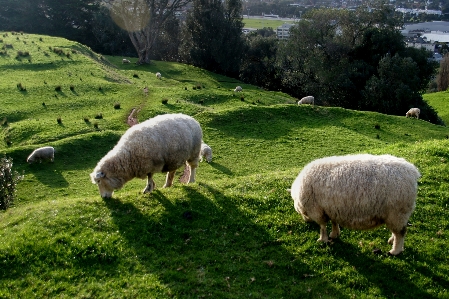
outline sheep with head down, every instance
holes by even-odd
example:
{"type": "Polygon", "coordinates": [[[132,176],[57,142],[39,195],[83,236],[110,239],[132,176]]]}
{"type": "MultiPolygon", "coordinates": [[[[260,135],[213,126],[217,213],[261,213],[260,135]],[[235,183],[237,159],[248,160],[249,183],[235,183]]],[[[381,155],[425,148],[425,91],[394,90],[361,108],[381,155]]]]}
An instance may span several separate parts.
{"type": "Polygon", "coordinates": [[[120,139],[115,147],[100,160],[94,170],[90,175],[92,182],[98,186],[101,197],[106,198],[111,197],[114,191],[119,189],[127,182],[134,178],[147,179],[147,185],[143,192],[148,194],[156,188],[153,178],[154,173],[167,172],[164,188],[172,186],[176,170],[185,164],[188,169],[187,182],[195,182],[196,169],[198,165],[202,138],[202,130],[198,122],[191,117],[183,114],[166,114],[160,115],[135,125],[128,129],[120,139]]]}
{"type": "Polygon", "coordinates": [[[53,147],[49,146],[44,146],[46,147],[41,147],[34,150],[27,158],[27,162],[30,164],[37,161],[40,163],[45,160],[48,160],[52,162],[54,161],[54,156],[55,150],[53,147]]]}
{"type": "Polygon", "coordinates": [[[307,96],[302,98],[298,101],[298,105],[305,104],[315,105],[314,104],[314,97],[312,96],[307,96]]]}
{"type": "Polygon", "coordinates": [[[355,155],[327,157],[313,161],[305,166],[294,181],[290,190],[296,211],[301,214],[306,221],[314,221],[320,225],[320,237],[317,241],[328,242],[328,237],[326,227],[328,220],[332,222],[332,230],[329,237],[333,239],[340,235],[339,225],[350,229],[361,230],[372,229],[384,224],[393,233],[387,242],[392,244],[391,255],[396,255],[403,251],[405,235],[408,221],[414,209],[417,195],[417,180],[421,175],[415,166],[404,159],[388,155],[379,155],[360,154],[355,155]]]}
{"type": "Polygon", "coordinates": [[[418,108],[411,108],[411,110],[410,108],[406,114],[406,117],[416,117],[414,118],[419,119],[420,111],[420,109],[418,108]]]}
{"type": "Polygon", "coordinates": [[[212,160],[212,150],[210,146],[203,142],[202,142],[201,146],[200,157],[200,162],[204,161],[203,160],[204,157],[209,164],[212,160]]]}

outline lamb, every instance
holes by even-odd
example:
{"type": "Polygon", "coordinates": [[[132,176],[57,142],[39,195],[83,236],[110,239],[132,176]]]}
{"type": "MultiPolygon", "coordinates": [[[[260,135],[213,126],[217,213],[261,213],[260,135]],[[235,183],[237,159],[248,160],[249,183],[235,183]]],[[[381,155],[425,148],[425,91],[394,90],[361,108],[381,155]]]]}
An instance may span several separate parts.
{"type": "Polygon", "coordinates": [[[312,96],[307,96],[302,98],[298,101],[298,105],[305,104],[309,104],[314,105],[314,97],[312,96]]]}
{"type": "Polygon", "coordinates": [[[412,108],[406,113],[406,117],[416,117],[416,119],[419,119],[420,111],[420,109],[418,108],[412,108]]]}
{"type": "Polygon", "coordinates": [[[176,170],[185,164],[189,171],[187,182],[191,183],[195,181],[196,168],[198,167],[202,136],[202,130],[198,122],[191,117],[183,114],[166,114],[160,115],[135,125],[128,129],[120,139],[114,148],[110,151],[99,161],[94,170],[90,175],[92,183],[97,184],[101,197],[108,198],[112,197],[114,190],[118,190],[127,182],[136,177],[143,179],[147,178],[147,185],[142,193],[151,193],[155,187],[153,179],[154,173],[167,172],[164,188],[172,186],[176,170]]]}
{"type": "Polygon", "coordinates": [[[204,161],[203,160],[204,157],[209,164],[212,160],[212,150],[210,146],[203,142],[202,142],[201,146],[200,155],[200,162],[204,161]]]}
{"type": "Polygon", "coordinates": [[[243,90],[241,86],[237,86],[234,90],[234,92],[242,92],[242,90],[243,90]]]}
{"type": "Polygon", "coordinates": [[[122,59],[122,63],[124,64],[128,64],[132,62],[131,61],[127,59],[122,59]]]}
{"type": "Polygon", "coordinates": [[[388,155],[379,155],[360,154],[355,155],[327,157],[313,161],[304,167],[292,184],[291,195],[294,200],[295,210],[303,216],[304,220],[317,222],[320,226],[320,237],[318,241],[325,242],[329,240],[327,235],[326,224],[330,219],[332,223],[332,230],[329,236],[332,240],[340,235],[339,225],[351,229],[359,230],[372,229],[384,224],[393,233],[387,242],[393,246],[389,254],[396,255],[404,251],[404,241],[408,221],[414,209],[417,195],[417,181],[420,176],[418,169],[412,164],[403,159],[388,155]]]}
{"type": "Polygon", "coordinates": [[[156,73],[156,78],[159,79],[161,79],[161,73],[159,72],[156,73]]]}
{"type": "Polygon", "coordinates": [[[54,163],[54,153],[55,151],[53,147],[49,146],[45,146],[34,150],[28,157],[26,161],[30,164],[36,161],[39,161],[40,163],[44,160],[49,160],[54,163]]]}

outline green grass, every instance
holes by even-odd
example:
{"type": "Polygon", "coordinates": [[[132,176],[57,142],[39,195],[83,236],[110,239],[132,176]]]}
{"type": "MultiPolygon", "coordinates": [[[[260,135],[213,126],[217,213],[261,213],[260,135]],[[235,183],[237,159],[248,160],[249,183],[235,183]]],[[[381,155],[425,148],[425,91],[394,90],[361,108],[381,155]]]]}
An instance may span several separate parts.
{"type": "Polygon", "coordinates": [[[446,124],[449,124],[449,91],[443,91],[445,92],[440,92],[424,94],[423,97],[438,113],[438,114],[446,124]]]}
{"type": "Polygon", "coordinates": [[[267,28],[272,28],[276,31],[277,27],[282,25],[285,23],[293,24],[294,22],[293,20],[289,21],[278,20],[274,19],[259,19],[247,18],[243,18],[244,27],[247,28],[261,29],[266,27],[267,28]]]}
{"type": "Polygon", "coordinates": [[[155,61],[150,66],[122,65],[120,57],[103,57],[76,43],[58,38],[26,34],[18,36],[9,34],[2,43],[12,43],[15,49],[0,57],[0,117],[8,120],[1,128],[0,153],[14,158],[14,168],[26,177],[19,183],[14,207],[0,213],[0,298],[350,298],[449,298],[449,263],[447,246],[449,229],[449,139],[449,129],[416,119],[336,108],[297,106],[294,99],[283,93],[264,91],[250,85],[187,65],[155,61]],[[341,238],[328,245],[318,244],[319,226],[305,223],[295,211],[287,189],[305,164],[319,157],[361,152],[380,154],[386,153],[405,157],[421,170],[417,207],[411,219],[403,253],[396,257],[387,257],[389,232],[384,228],[363,232],[343,229],[341,238]],[[150,195],[141,194],[146,182],[136,178],[114,193],[114,199],[100,199],[97,187],[90,182],[89,175],[100,158],[112,148],[126,129],[125,117],[133,107],[140,107],[139,121],[162,113],[181,112],[195,117],[203,126],[204,140],[214,149],[213,163],[202,162],[198,170],[196,183],[185,185],[176,182],[172,188],[163,189],[164,175],[155,175],[157,189],[150,195]],[[34,147],[50,144],[56,148],[55,162],[27,165],[25,159],[34,147]],[[47,51],[49,46],[79,51],[68,58],[47,51]],[[30,52],[31,62],[15,59],[15,52],[19,49],[30,52]],[[236,95],[231,89],[240,84],[244,91],[236,95]],[[16,88],[19,81],[27,88],[25,92],[16,88]],[[156,71],[162,72],[162,81],[155,78],[156,71]],[[383,255],[373,254],[375,248],[382,249],[383,255]],[[150,89],[146,97],[141,89],[146,86],[150,89]],[[61,93],[53,90],[58,84],[62,87],[61,93]],[[93,118],[101,112],[103,119],[93,118]],[[62,126],[55,120],[62,117],[62,126]],[[118,101],[121,109],[113,108],[118,101]]]}

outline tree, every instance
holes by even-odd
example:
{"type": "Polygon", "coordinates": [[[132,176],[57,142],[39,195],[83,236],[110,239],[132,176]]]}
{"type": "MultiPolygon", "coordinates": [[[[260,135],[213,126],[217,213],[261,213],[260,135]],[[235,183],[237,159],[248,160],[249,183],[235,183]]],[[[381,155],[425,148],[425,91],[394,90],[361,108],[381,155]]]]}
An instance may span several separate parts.
{"type": "Polygon", "coordinates": [[[138,64],[146,64],[150,63],[150,56],[156,45],[156,41],[166,21],[172,16],[181,8],[191,2],[191,0],[174,0],[170,1],[164,0],[106,0],[112,17],[117,24],[128,32],[130,39],[136,50],[138,55],[138,64]]]}
{"type": "Polygon", "coordinates": [[[241,4],[240,0],[228,0],[224,1],[218,0],[194,0],[193,7],[187,16],[185,24],[183,28],[183,40],[180,49],[180,53],[183,61],[214,72],[224,74],[233,77],[237,77],[244,46],[242,35],[243,24],[241,14],[241,4]]]}
{"type": "Polygon", "coordinates": [[[276,37],[264,37],[256,33],[251,33],[247,35],[247,48],[240,67],[240,79],[247,83],[273,90],[276,90],[280,88],[280,83],[276,76],[275,62],[278,45],[278,41],[276,37]]]}
{"type": "MultiPolygon", "coordinates": [[[[354,11],[327,9],[320,9],[309,11],[299,23],[291,29],[290,39],[280,45],[276,61],[278,74],[282,81],[282,89],[298,98],[307,95],[314,95],[317,102],[326,105],[355,109],[376,111],[390,114],[403,115],[405,109],[412,107],[426,107],[421,95],[427,87],[429,80],[434,73],[434,64],[428,60],[430,52],[406,47],[403,41],[403,37],[399,31],[401,20],[396,18],[391,8],[382,2],[378,2],[365,7],[361,7],[354,11]]],[[[427,118],[437,122],[438,118],[431,109],[426,108],[427,118]]]]}
{"type": "Polygon", "coordinates": [[[440,91],[446,91],[449,85],[449,54],[445,54],[445,55],[441,61],[437,77],[436,78],[437,86],[437,90],[440,91]]]}
{"type": "Polygon", "coordinates": [[[93,14],[99,9],[100,0],[66,0],[62,1],[58,0],[0,0],[0,30],[5,30],[24,31],[30,33],[46,34],[64,37],[84,43],[88,43],[92,38],[91,30],[93,18],[93,14]]]}

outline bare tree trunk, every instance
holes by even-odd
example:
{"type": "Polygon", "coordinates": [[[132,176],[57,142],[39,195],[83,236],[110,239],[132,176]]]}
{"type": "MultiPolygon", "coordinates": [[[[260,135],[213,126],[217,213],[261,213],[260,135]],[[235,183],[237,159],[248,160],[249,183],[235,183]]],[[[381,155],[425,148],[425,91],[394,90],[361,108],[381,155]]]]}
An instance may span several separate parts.
{"type": "Polygon", "coordinates": [[[193,0],[108,0],[106,3],[110,10],[112,18],[122,28],[128,31],[129,36],[132,43],[135,48],[139,58],[137,64],[149,64],[151,52],[155,47],[155,42],[161,28],[168,18],[178,10],[193,0]]]}

